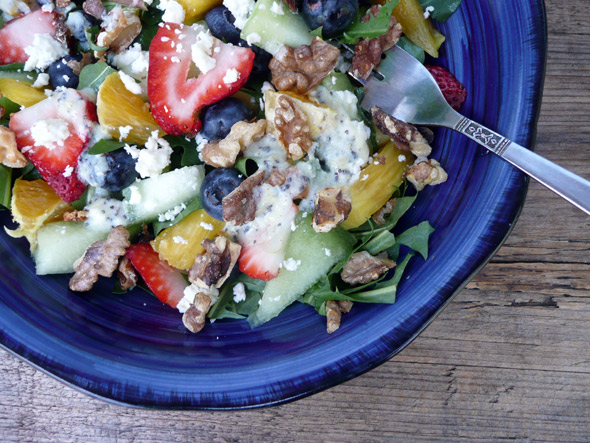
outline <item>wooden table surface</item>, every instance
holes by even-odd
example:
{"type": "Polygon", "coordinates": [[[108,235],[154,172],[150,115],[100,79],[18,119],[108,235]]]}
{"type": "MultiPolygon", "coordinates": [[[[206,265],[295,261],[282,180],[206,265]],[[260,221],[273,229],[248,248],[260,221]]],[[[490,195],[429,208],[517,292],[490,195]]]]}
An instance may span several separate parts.
{"type": "MultiPolygon", "coordinates": [[[[291,440],[376,441],[396,439],[432,440],[444,437],[453,441],[478,438],[493,439],[590,441],[590,218],[532,182],[524,209],[516,228],[496,257],[410,346],[392,360],[358,378],[308,398],[277,407],[239,412],[169,412],[140,410],[111,405],[69,388],[0,350],[0,441],[73,441],[84,440],[115,441],[280,441],[291,440]]],[[[589,0],[546,0],[549,26],[549,52],[546,82],[536,150],[541,154],[590,179],[590,22],[587,18],[589,0]]]]}

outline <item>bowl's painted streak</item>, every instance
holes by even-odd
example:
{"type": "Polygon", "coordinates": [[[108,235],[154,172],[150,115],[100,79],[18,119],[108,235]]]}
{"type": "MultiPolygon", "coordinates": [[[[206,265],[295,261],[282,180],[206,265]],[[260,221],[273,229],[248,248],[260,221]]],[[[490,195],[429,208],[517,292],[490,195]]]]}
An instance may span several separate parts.
{"type": "MultiPolygon", "coordinates": [[[[425,191],[403,225],[408,226],[427,219],[437,228],[431,243],[431,255],[427,263],[417,258],[410,264],[395,305],[355,306],[351,314],[344,316],[341,330],[329,337],[325,332],[325,319],[316,315],[311,308],[299,305],[258,329],[250,330],[244,321],[224,321],[207,326],[200,335],[185,333],[178,314],[140,291],[120,296],[110,294],[111,282],[103,282],[89,294],[75,294],[67,290],[68,277],[36,277],[26,243],[1,235],[0,341],[6,349],[71,385],[109,400],[138,406],[172,408],[233,408],[275,404],[308,395],[353,377],[382,363],[407,345],[489,259],[508,235],[524,201],[527,180],[511,166],[459,135],[446,130],[439,132],[435,153],[450,174],[449,183],[425,191]]],[[[542,0],[519,2],[511,0],[466,1],[459,12],[440,28],[448,37],[441,60],[467,87],[470,95],[462,112],[521,144],[532,147],[543,82],[546,44],[545,15],[542,0]]]]}

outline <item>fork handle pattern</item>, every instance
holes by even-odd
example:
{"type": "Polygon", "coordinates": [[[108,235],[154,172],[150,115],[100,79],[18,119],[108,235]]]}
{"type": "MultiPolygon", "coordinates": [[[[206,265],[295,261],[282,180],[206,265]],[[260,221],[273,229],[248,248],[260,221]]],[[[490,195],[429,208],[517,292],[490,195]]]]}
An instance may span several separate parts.
{"type": "Polygon", "coordinates": [[[535,153],[490,130],[482,125],[464,117],[452,128],[460,132],[509,162],[586,213],[590,215],[590,182],[535,153]]]}

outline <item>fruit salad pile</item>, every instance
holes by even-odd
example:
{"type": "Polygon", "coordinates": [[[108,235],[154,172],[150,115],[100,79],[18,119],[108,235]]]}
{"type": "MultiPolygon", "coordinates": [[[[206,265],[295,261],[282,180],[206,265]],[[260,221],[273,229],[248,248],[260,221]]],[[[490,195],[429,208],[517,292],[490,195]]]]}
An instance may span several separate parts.
{"type": "MultiPolygon", "coordinates": [[[[3,20],[0,32],[0,204],[10,211],[15,225],[5,228],[9,236],[27,238],[38,275],[71,273],[70,290],[89,292],[100,277],[112,279],[116,294],[142,288],[182,314],[182,322],[191,332],[199,332],[209,320],[247,318],[252,327],[268,322],[295,301],[313,306],[326,319],[329,334],[340,328],[341,316],[358,303],[395,303],[396,288],[409,261],[416,253],[427,259],[429,234],[434,230],[427,221],[395,235],[391,231],[416,200],[416,193],[405,190],[443,183],[448,175],[431,154],[432,131],[395,120],[378,109],[367,112],[358,106],[362,91],[347,76],[368,78],[386,50],[397,44],[421,60],[436,57],[444,38],[432,25],[431,19],[445,21],[461,3],[453,0],[390,0],[373,3],[354,0],[85,0],[8,0],[0,5],[3,20]]],[[[467,97],[463,86],[443,67],[430,67],[449,102],[458,109],[467,97]]]]}

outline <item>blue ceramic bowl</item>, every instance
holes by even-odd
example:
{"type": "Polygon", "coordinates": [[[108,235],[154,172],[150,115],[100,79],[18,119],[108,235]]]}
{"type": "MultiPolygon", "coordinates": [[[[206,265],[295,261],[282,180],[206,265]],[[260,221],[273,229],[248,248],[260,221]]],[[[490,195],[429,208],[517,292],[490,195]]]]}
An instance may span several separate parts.
{"type": "MultiPolygon", "coordinates": [[[[457,134],[441,130],[434,151],[449,173],[450,179],[445,185],[423,191],[415,208],[403,223],[408,226],[428,219],[435,227],[429,261],[414,258],[399,289],[398,300],[395,305],[356,305],[335,334],[328,336],[325,331],[325,319],[306,306],[293,306],[276,319],[252,331],[246,321],[221,321],[208,326],[198,336],[185,332],[178,313],[139,290],[122,296],[110,294],[111,282],[103,282],[90,294],[76,294],[68,291],[68,277],[36,277],[26,242],[1,236],[0,305],[0,341],[5,348],[40,369],[69,384],[101,398],[130,405],[161,408],[242,408],[275,404],[296,399],[348,380],[386,361],[408,344],[493,255],[510,231],[523,205],[528,180],[506,163],[457,134]]],[[[465,0],[459,12],[440,28],[447,37],[440,63],[447,66],[466,85],[469,95],[463,113],[525,146],[532,147],[543,82],[546,45],[545,11],[542,0],[465,0]]],[[[2,221],[9,224],[9,216],[4,212],[2,221]]]]}

